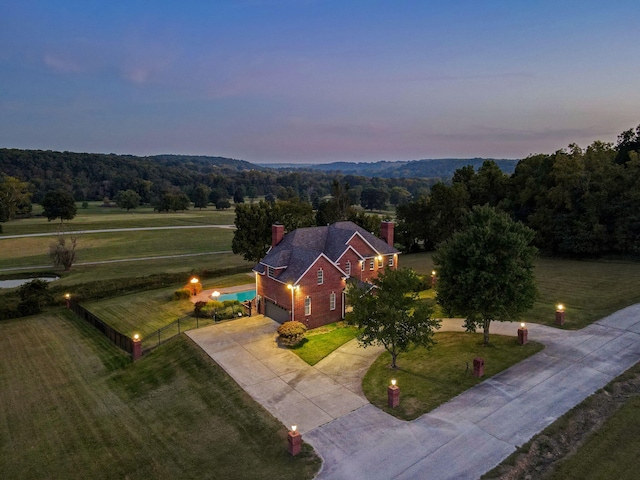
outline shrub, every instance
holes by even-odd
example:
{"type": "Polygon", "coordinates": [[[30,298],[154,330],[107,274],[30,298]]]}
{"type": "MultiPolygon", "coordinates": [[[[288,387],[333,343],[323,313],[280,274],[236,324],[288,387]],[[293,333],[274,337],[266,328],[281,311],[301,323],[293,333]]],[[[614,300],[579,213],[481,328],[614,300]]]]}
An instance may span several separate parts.
{"type": "Polygon", "coordinates": [[[206,311],[204,311],[204,309],[207,305],[207,301],[199,301],[195,303],[194,308],[194,316],[198,318],[203,318],[208,316],[206,311]]]}
{"type": "Polygon", "coordinates": [[[304,339],[305,333],[307,329],[305,325],[300,322],[294,321],[287,321],[282,324],[278,329],[279,339],[281,343],[287,346],[294,346],[304,339]]]}
{"type": "Polygon", "coordinates": [[[48,283],[42,280],[36,279],[22,285],[18,290],[18,296],[20,297],[20,301],[18,305],[18,312],[23,316],[37,314],[41,312],[43,306],[51,303],[52,299],[51,295],[48,290],[48,283]]]}
{"type": "Polygon", "coordinates": [[[177,290],[173,293],[173,300],[180,300],[189,299],[191,296],[191,291],[190,289],[185,287],[177,290]]]}

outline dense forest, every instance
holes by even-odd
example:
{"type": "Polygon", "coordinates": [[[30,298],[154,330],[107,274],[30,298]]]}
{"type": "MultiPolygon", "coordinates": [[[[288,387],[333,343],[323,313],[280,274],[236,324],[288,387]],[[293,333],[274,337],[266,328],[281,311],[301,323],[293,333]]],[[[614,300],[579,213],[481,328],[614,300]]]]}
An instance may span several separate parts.
{"type": "MultiPolygon", "coordinates": [[[[142,203],[157,203],[166,192],[181,192],[193,200],[199,186],[209,190],[210,202],[214,204],[221,199],[264,196],[269,195],[282,199],[297,197],[316,203],[330,193],[335,174],[281,171],[252,164],[248,162],[218,157],[209,157],[166,155],[146,157],[32,150],[0,149],[0,174],[29,183],[33,202],[39,203],[48,191],[62,189],[72,194],[77,201],[115,199],[119,192],[133,190],[140,196],[142,203]]],[[[360,175],[337,175],[340,180],[350,184],[355,203],[359,203],[359,193],[369,187],[390,191],[395,187],[402,189],[404,198],[426,191],[436,180],[423,178],[372,178],[360,175]]]]}

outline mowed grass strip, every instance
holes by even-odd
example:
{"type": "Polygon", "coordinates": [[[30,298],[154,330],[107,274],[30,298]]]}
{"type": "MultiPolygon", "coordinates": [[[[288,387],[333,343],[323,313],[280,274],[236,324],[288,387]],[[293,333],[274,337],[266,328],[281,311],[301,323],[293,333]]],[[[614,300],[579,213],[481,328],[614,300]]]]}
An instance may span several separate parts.
{"type": "Polygon", "coordinates": [[[336,322],[310,331],[306,333],[306,338],[297,345],[291,348],[292,351],[308,364],[312,366],[316,364],[332,352],[347,342],[355,338],[358,332],[356,328],[351,326],[347,326],[344,322],[336,322]]]}
{"type": "Polygon", "coordinates": [[[266,412],[236,385],[231,378],[185,336],[178,337],[134,364],[90,326],[64,310],[53,314],[0,322],[0,478],[23,479],[57,478],[78,479],[218,478],[223,479],[312,478],[319,466],[319,460],[308,446],[295,458],[286,451],[286,428],[266,412]]]}
{"type": "MultiPolygon", "coordinates": [[[[76,262],[92,262],[112,260],[222,251],[230,251],[233,231],[229,229],[212,228],[191,230],[187,229],[146,231],[136,231],[88,234],[80,234],[78,238],[76,262]]],[[[0,257],[0,268],[8,268],[50,264],[49,247],[56,239],[52,237],[31,237],[16,239],[0,239],[1,252],[0,257]]]]}
{"type": "MultiPolygon", "coordinates": [[[[555,326],[555,315],[556,305],[560,303],[564,305],[566,310],[566,322],[563,328],[572,329],[579,329],[614,312],[633,304],[640,302],[640,262],[626,261],[580,261],[555,258],[542,257],[535,260],[535,273],[539,296],[532,309],[525,313],[523,317],[524,321],[555,326]]],[[[400,255],[399,262],[400,267],[410,267],[420,274],[429,275],[434,268],[431,253],[400,255]]]]}
{"type": "MultiPolygon", "coordinates": [[[[141,207],[129,212],[118,208],[107,208],[100,206],[103,202],[90,202],[88,209],[82,208],[80,203],[77,203],[77,215],[69,224],[76,230],[88,230],[95,229],[157,227],[192,225],[229,225],[234,223],[235,211],[233,207],[226,210],[216,210],[211,206],[204,210],[192,209],[182,212],[174,212],[162,213],[156,212],[150,207],[141,207]]],[[[25,219],[13,220],[3,224],[3,232],[0,237],[8,235],[21,235],[37,233],[54,233],[58,231],[60,221],[49,222],[45,217],[33,217],[25,219]]],[[[37,204],[34,208],[34,214],[41,213],[41,209],[37,204]]]]}
{"type": "Polygon", "coordinates": [[[489,346],[482,346],[482,333],[441,332],[435,334],[436,345],[429,350],[419,347],[412,348],[407,352],[400,354],[397,359],[398,370],[390,369],[391,357],[386,351],[380,355],[372,365],[363,379],[363,389],[366,396],[372,404],[401,419],[412,420],[430,411],[477,384],[543,349],[543,345],[535,342],[530,342],[522,346],[518,344],[516,338],[491,334],[489,346]],[[400,406],[396,408],[387,408],[387,388],[395,377],[401,390],[400,406]],[[485,359],[485,376],[481,378],[473,377],[473,360],[476,356],[485,359]]]}

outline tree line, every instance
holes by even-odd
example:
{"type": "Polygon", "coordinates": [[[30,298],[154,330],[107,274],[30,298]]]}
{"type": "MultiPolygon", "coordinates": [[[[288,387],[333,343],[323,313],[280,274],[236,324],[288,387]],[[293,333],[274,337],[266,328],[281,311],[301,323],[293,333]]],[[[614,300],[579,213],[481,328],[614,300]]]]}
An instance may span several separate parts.
{"type": "Polygon", "coordinates": [[[450,184],[436,183],[429,192],[397,207],[396,241],[400,243],[405,251],[432,250],[461,228],[464,216],[476,205],[488,205],[506,213],[535,231],[534,244],[546,254],[581,257],[595,257],[605,255],[636,255],[640,253],[640,125],[619,135],[616,145],[595,141],[584,150],[574,144],[550,154],[532,155],[518,162],[513,175],[505,175],[493,161],[485,161],[477,171],[469,166],[457,170],[450,184]]]}

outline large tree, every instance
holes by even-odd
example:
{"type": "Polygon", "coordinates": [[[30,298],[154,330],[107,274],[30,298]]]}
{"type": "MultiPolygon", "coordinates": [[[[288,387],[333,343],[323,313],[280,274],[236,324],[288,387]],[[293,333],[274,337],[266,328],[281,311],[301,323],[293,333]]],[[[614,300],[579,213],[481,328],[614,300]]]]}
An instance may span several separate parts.
{"type": "Polygon", "coordinates": [[[21,213],[31,213],[31,194],[29,191],[29,183],[20,181],[19,179],[11,176],[2,176],[0,179],[0,221],[7,221],[13,219],[16,214],[21,213]]]}
{"type": "Polygon", "coordinates": [[[235,254],[242,254],[247,261],[258,261],[265,255],[271,243],[271,226],[277,222],[283,224],[286,231],[289,232],[297,228],[306,227],[314,225],[314,218],[311,205],[296,199],[291,201],[279,201],[274,203],[263,201],[251,204],[236,204],[236,216],[234,222],[236,229],[232,243],[232,249],[235,254]]]}
{"type": "Polygon", "coordinates": [[[421,282],[413,270],[407,269],[394,270],[386,269],[373,281],[373,285],[354,282],[350,283],[347,294],[347,301],[354,308],[346,317],[348,323],[354,325],[359,329],[358,340],[362,346],[383,345],[392,358],[391,368],[397,368],[397,356],[408,349],[412,344],[428,348],[434,343],[433,334],[440,324],[439,320],[431,318],[432,306],[418,299],[417,291],[421,282]]]}
{"type": "Polygon", "coordinates": [[[60,190],[51,191],[47,193],[42,201],[43,213],[49,221],[50,221],[60,218],[61,223],[65,220],[72,220],[75,216],[77,212],[77,208],[73,196],[65,190],[59,189],[60,190]]]}
{"type": "Polygon", "coordinates": [[[128,211],[137,208],[140,204],[141,200],[141,196],[135,191],[131,189],[127,189],[129,190],[119,191],[115,198],[116,203],[119,207],[128,211]]]}
{"type": "Polygon", "coordinates": [[[514,221],[507,215],[487,206],[476,206],[466,215],[464,227],[441,245],[434,256],[434,261],[437,271],[437,302],[442,306],[446,313],[466,317],[465,326],[469,332],[483,327],[485,344],[489,343],[489,329],[492,321],[514,321],[525,311],[531,308],[536,297],[536,287],[532,265],[538,249],[530,245],[536,233],[519,222],[514,221]]]}

